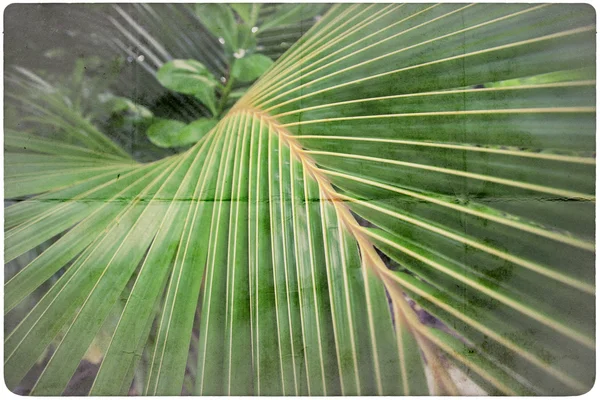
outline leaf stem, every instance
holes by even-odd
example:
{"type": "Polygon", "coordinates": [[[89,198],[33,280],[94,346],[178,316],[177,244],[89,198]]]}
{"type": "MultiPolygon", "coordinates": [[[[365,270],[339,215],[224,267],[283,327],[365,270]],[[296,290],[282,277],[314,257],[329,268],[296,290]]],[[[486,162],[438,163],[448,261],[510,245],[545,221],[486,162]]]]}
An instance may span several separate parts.
{"type": "Polygon", "coordinates": [[[231,76],[231,72],[235,61],[234,59],[229,67],[227,80],[221,96],[218,108],[217,117],[221,119],[223,111],[227,103],[228,98],[233,86],[235,79],[231,76]]]}

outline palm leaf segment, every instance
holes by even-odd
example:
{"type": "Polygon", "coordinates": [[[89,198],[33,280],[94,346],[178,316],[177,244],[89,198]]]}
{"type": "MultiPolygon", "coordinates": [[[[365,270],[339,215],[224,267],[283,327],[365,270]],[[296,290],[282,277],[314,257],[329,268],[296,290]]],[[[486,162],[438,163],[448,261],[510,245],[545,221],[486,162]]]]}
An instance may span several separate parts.
{"type": "Polygon", "coordinates": [[[488,393],[521,394],[576,394],[590,389],[594,379],[594,140],[594,13],[585,5],[372,5],[336,5],[260,79],[213,131],[185,153],[149,164],[130,163],[109,147],[68,146],[45,139],[7,132],[6,197],[38,194],[6,209],[6,262],[63,231],[68,232],[5,285],[6,313],[51,276],[68,265],[64,274],[5,341],[5,374],[9,387],[16,385],[56,336],[62,337],[32,393],[60,394],[120,295],[127,298],[90,394],[126,394],[145,348],[150,366],[145,381],[146,394],[180,394],[193,326],[199,324],[196,389],[199,394],[422,394],[428,392],[427,374],[436,393],[457,393],[448,364],[464,369],[488,393]],[[445,329],[435,329],[419,321],[414,302],[445,323],[445,329]],[[145,347],[150,330],[156,333],[154,344],[145,347]],[[487,85],[531,76],[515,84],[487,85]],[[30,165],[43,166],[43,174],[29,172],[30,165]]]}

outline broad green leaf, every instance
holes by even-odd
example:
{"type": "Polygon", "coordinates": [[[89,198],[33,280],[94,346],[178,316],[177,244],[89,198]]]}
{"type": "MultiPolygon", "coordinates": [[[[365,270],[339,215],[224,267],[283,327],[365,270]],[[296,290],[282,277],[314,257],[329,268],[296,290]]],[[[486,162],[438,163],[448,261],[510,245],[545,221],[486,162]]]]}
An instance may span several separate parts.
{"type": "Polygon", "coordinates": [[[217,125],[218,120],[212,119],[199,119],[187,125],[179,131],[179,135],[174,141],[178,146],[191,144],[196,142],[203,138],[207,133],[217,125]]]}
{"type": "Polygon", "coordinates": [[[234,58],[237,52],[239,54],[242,50],[245,52],[251,52],[255,50],[257,42],[257,40],[254,34],[250,25],[244,23],[238,25],[238,38],[237,40],[238,48],[236,53],[234,53],[234,58]]]}
{"type": "Polygon", "coordinates": [[[216,104],[215,89],[219,83],[204,65],[199,62],[192,60],[173,60],[164,64],[158,71],[156,75],[159,82],[164,86],[172,90],[189,95],[193,95],[206,105],[214,115],[216,112],[216,104]]]}
{"type": "Polygon", "coordinates": [[[163,119],[158,119],[148,128],[147,135],[150,141],[157,146],[162,147],[172,147],[180,145],[179,143],[180,131],[184,129],[187,125],[183,122],[175,120],[163,119]]]}
{"type": "Polygon", "coordinates": [[[261,54],[253,54],[234,61],[234,62],[231,74],[234,78],[242,82],[250,82],[261,76],[273,63],[271,59],[261,54]]]}
{"type": "Polygon", "coordinates": [[[228,49],[234,51],[238,49],[237,32],[237,24],[233,13],[229,5],[213,3],[215,4],[196,4],[195,9],[196,14],[205,27],[216,37],[222,39],[222,44],[228,49]]]}
{"type": "Polygon", "coordinates": [[[252,9],[254,5],[250,3],[232,3],[228,5],[246,22],[249,22],[252,9]]]}
{"type": "Polygon", "coordinates": [[[158,120],[151,125],[148,130],[148,137],[152,143],[160,147],[178,147],[192,144],[198,141],[202,138],[217,124],[217,120],[201,118],[187,125],[179,121],[173,120],[158,120]]]}
{"type": "Polygon", "coordinates": [[[229,5],[233,8],[233,9],[243,20],[245,22],[252,27],[254,26],[258,17],[259,12],[261,8],[261,3],[233,3],[229,5]]]}

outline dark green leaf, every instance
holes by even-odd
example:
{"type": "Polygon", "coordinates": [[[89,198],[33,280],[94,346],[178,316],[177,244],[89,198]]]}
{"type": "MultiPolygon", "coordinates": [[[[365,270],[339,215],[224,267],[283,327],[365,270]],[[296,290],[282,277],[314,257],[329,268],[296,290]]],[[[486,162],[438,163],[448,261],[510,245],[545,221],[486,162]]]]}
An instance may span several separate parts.
{"type": "Polygon", "coordinates": [[[157,146],[165,148],[168,147],[173,147],[177,145],[174,143],[179,136],[179,132],[186,127],[185,123],[175,120],[159,119],[150,126],[147,132],[147,135],[150,141],[157,146]]]}
{"type": "Polygon", "coordinates": [[[247,24],[239,24],[238,27],[238,33],[237,40],[238,48],[240,48],[236,50],[242,49],[247,52],[249,50],[253,50],[256,46],[256,38],[251,29],[251,26],[247,24]]]}
{"type": "Polygon", "coordinates": [[[216,112],[216,100],[214,90],[219,83],[203,64],[194,60],[173,60],[164,64],[157,72],[157,78],[162,85],[170,89],[178,92],[195,96],[215,114],[216,112]]]}
{"type": "Polygon", "coordinates": [[[218,38],[222,38],[224,41],[224,46],[228,49],[236,51],[237,47],[237,25],[232,11],[230,7],[224,4],[197,4],[195,8],[196,13],[199,19],[210,32],[218,38]]]}
{"type": "Polygon", "coordinates": [[[236,11],[236,13],[240,16],[242,20],[251,26],[254,26],[258,17],[259,12],[261,8],[262,4],[258,3],[234,3],[229,5],[236,11]]]}
{"type": "Polygon", "coordinates": [[[151,142],[160,147],[178,147],[183,146],[197,142],[217,124],[219,120],[213,119],[201,118],[187,125],[179,121],[162,119],[158,120],[151,125],[147,133],[151,142]]]}
{"type": "Polygon", "coordinates": [[[198,141],[215,126],[219,121],[215,119],[209,119],[203,118],[195,121],[189,124],[182,129],[178,132],[178,136],[173,140],[173,146],[181,146],[194,143],[198,141]]]}
{"type": "Polygon", "coordinates": [[[241,18],[243,20],[248,23],[251,21],[251,16],[252,10],[255,6],[259,6],[260,8],[260,5],[253,4],[249,3],[233,3],[229,5],[234,9],[234,10],[241,18]]]}
{"type": "Polygon", "coordinates": [[[237,80],[244,82],[249,82],[254,80],[261,76],[274,62],[266,56],[259,54],[254,54],[238,60],[234,63],[231,75],[237,80]]]}

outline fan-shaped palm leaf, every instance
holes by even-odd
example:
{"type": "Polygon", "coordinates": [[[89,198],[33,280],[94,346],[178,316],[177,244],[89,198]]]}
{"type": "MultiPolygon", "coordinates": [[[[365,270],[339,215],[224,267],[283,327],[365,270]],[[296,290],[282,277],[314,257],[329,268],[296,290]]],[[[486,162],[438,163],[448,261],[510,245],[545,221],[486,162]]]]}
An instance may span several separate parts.
{"type": "Polygon", "coordinates": [[[434,393],[458,393],[447,365],[459,366],[490,394],[578,394],[590,389],[594,379],[594,335],[595,15],[589,6],[565,5],[364,4],[335,6],[279,60],[208,135],[185,153],[149,164],[133,164],[109,146],[67,145],[14,132],[6,132],[6,196],[34,196],[5,209],[7,261],[62,232],[67,233],[5,284],[5,313],[58,271],[64,274],[5,341],[5,375],[9,387],[15,387],[56,336],[61,338],[32,393],[60,395],[110,312],[120,315],[90,394],[126,394],[145,347],[149,352],[149,369],[144,382],[145,394],[180,394],[194,325],[199,324],[196,385],[197,394],[427,394],[427,374],[431,374],[434,393]],[[445,323],[439,330],[419,321],[421,307],[445,323]],[[534,79],[515,85],[490,84],[558,72],[548,81],[534,79]],[[34,164],[44,168],[42,173],[27,169],[34,164]],[[151,330],[157,339],[146,347],[151,330]]]}

